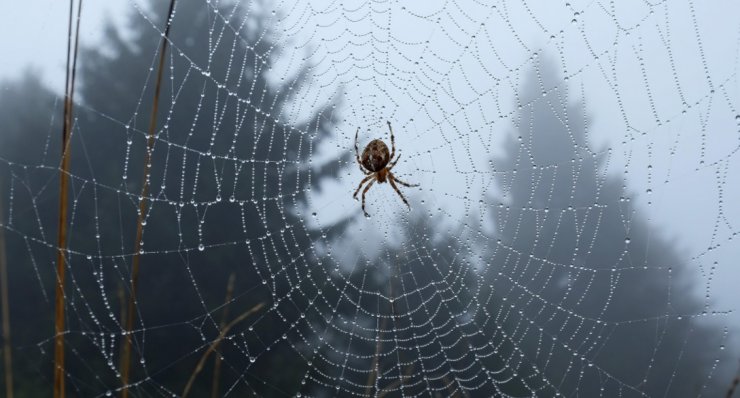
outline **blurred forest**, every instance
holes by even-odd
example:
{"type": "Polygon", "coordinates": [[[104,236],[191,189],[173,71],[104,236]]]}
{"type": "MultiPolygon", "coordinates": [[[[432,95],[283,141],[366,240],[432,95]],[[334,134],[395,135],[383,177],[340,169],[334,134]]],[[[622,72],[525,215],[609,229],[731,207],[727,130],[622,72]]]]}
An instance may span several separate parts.
{"type": "MultiPolygon", "coordinates": [[[[569,396],[597,396],[603,391],[619,392],[620,396],[717,396],[727,389],[730,368],[717,372],[715,368],[720,358],[730,363],[721,348],[726,337],[722,328],[709,321],[707,306],[695,293],[697,276],[689,266],[684,255],[645,221],[645,216],[631,202],[626,180],[606,173],[605,163],[610,157],[609,150],[593,150],[589,142],[588,110],[579,102],[566,107],[554,102],[540,100],[543,85],[553,87],[561,80],[553,64],[545,60],[529,75],[520,91],[521,110],[517,119],[518,129],[509,136],[504,148],[505,157],[494,160],[494,171],[502,174],[499,185],[502,195],[492,213],[498,235],[486,238],[498,242],[488,254],[492,296],[509,298],[496,314],[494,323],[511,322],[517,331],[508,339],[522,346],[530,358],[538,358],[525,366],[542,369],[549,379],[557,381],[561,394],[569,396]],[[519,329],[530,321],[535,321],[539,329],[519,329]]],[[[551,96],[565,98],[569,95],[558,87],[551,96]]]]}
{"type": "MultiPolygon", "coordinates": [[[[281,51],[271,37],[269,10],[251,10],[240,31],[246,9],[225,7],[220,14],[231,16],[228,26],[196,2],[180,2],[173,25],[155,146],[138,290],[131,395],[140,397],[180,395],[201,357],[227,323],[260,303],[265,307],[235,325],[217,350],[222,372],[214,381],[213,357],[195,380],[190,396],[224,395],[239,396],[339,396],[347,391],[376,396],[407,396],[431,391],[440,396],[657,396],[718,396],[729,384],[715,369],[725,331],[702,318],[707,308],[693,292],[692,275],[680,251],[654,231],[630,201],[626,181],[604,173],[608,152],[591,149],[583,104],[566,107],[546,101],[525,101],[540,96],[539,83],[557,84],[557,69],[546,62],[521,87],[523,105],[502,157],[492,160],[502,197],[488,196],[484,222],[494,225],[493,234],[467,218],[454,230],[424,217],[403,224],[404,241],[342,270],[327,246],[357,220],[347,219],[316,232],[305,219],[306,194],[354,165],[350,148],[322,165],[309,161],[318,147],[329,140],[340,117],[329,103],[311,111],[300,124],[286,118],[310,75],[305,69],[277,84],[269,72],[281,51]],[[233,292],[227,301],[228,282],[234,274],[233,292]],[[211,45],[216,32],[222,44],[211,45]]],[[[67,245],[67,391],[73,396],[97,396],[120,391],[119,359],[143,171],[149,110],[152,106],[154,60],[161,37],[151,28],[165,26],[165,9],[152,0],[153,19],[130,15],[127,34],[109,26],[103,48],[85,48],[81,51],[71,150],[70,234],[67,245]]],[[[62,100],[32,73],[7,85],[0,98],[0,194],[8,260],[16,397],[50,396],[52,386],[54,274],[62,100]]]]}

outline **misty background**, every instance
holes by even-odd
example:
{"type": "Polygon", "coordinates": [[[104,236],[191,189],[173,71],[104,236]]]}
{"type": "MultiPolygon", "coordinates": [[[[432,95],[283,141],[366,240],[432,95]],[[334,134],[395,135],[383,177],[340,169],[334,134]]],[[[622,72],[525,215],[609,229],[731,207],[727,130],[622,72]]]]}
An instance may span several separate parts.
{"type": "MultiPolygon", "coordinates": [[[[726,392],[738,367],[737,257],[738,143],[740,132],[736,3],[620,3],[454,4],[234,3],[178,2],[172,28],[146,221],[131,393],[135,396],[179,395],[203,353],[229,320],[260,303],[266,309],[236,325],[219,348],[222,370],[217,379],[212,357],[194,384],[193,396],[401,395],[524,396],[716,396],[726,392]],[[354,132],[360,128],[360,148],[374,137],[389,141],[385,120],[392,122],[401,159],[393,173],[421,188],[401,188],[412,203],[409,212],[388,185],[376,184],[368,194],[368,220],[351,196],[362,176],[353,161],[354,132]],[[233,274],[233,293],[224,303],[233,274]]],[[[68,391],[78,396],[102,396],[122,390],[118,370],[123,303],[127,297],[147,126],[165,5],[155,1],[83,5],[72,155],[72,214],[69,237],[67,303],[68,391]]],[[[40,1],[13,5],[2,17],[4,63],[0,69],[0,192],[9,271],[16,390],[20,397],[51,392],[54,262],[67,5],[40,1]]]]}

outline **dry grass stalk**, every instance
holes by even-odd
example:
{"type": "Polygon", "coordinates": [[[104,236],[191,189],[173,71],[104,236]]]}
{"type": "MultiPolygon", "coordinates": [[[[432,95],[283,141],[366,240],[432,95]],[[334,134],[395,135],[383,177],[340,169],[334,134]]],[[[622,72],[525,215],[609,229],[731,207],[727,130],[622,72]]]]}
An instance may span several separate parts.
{"type": "MultiPolygon", "coordinates": [[[[8,279],[4,228],[0,226],[0,286],[2,302],[2,320],[3,340],[4,344],[3,349],[5,382],[6,398],[13,398],[13,390],[12,358],[11,345],[10,322],[9,295],[8,292],[8,279]]],[[[4,224],[3,219],[3,208],[2,197],[0,194],[0,224],[4,224]]],[[[2,187],[2,181],[0,181],[0,187],[2,187]]]]}
{"type": "Polygon", "coordinates": [[[383,398],[389,393],[402,386],[405,381],[411,378],[414,370],[414,365],[412,364],[406,367],[406,369],[403,376],[386,387],[379,392],[376,398],[383,398]]]}
{"type": "MultiPolygon", "coordinates": [[[[233,294],[235,279],[235,274],[231,273],[227,283],[227,288],[222,317],[220,324],[220,330],[223,330],[227,325],[229,309],[229,304],[231,301],[233,294]]],[[[211,398],[217,398],[219,394],[220,384],[221,358],[220,354],[214,357],[214,365],[212,383],[212,389],[211,398]]],[[[219,341],[216,345],[215,350],[218,350],[220,343],[219,341]]]]}
{"type": "Polygon", "coordinates": [[[727,398],[732,398],[733,395],[735,391],[740,383],[740,372],[738,372],[738,374],[732,381],[730,387],[727,392],[726,397],[727,398]]]}
{"type": "Polygon", "coordinates": [[[126,300],[126,296],[124,284],[119,280],[117,290],[117,294],[116,294],[120,309],[119,319],[124,320],[126,319],[126,305],[125,307],[126,300]]]}
{"type": "Polygon", "coordinates": [[[79,32],[82,0],[78,4],[76,27],[74,38],[74,47],[72,47],[73,0],[70,1],[68,28],[68,38],[65,86],[65,93],[62,138],[62,156],[60,174],[59,216],[58,222],[57,261],[56,277],[57,281],[55,291],[55,329],[54,350],[55,354],[54,369],[54,398],[61,398],[65,396],[64,338],[65,320],[65,299],[64,295],[65,273],[65,258],[67,226],[68,192],[68,179],[70,164],[71,150],[70,141],[72,126],[73,100],[79,39],[79,32]],[[70,67],[70,57],[72,61],[70,67]]]}
{"type": "MultiPolygon", "coordinates": [[[[370,373],[366,382],[365,396],[371,396],[377,376],[379,372],[379,357],[382,346],[382,339],[381,337],[383,332],[387,327],[388,317],[384,317],[382,321],[378,332],[377,339],[376,348],[371,366],[370,373]]],[[[391,317],[395,312],[393,302],[393,298],[392,279],[389,284],[390,310],[391,317]]]]}
{"type": "Polygon", "coordinates": [[[448,375],[444,375],[442,379],[445,384],[446,388],[448,391],[450,395],[450,397],[457,398],[460,396],[458,392],[457,391],[452,389],[452,385],[455,384],[446,376],[448,375]]]}
{"type": "Polygon", "coordinates": [[[371,370],[366,383],[365,396],[371,396],[373,389],[376,377],[379,372],[379,355],[382,348],[382,331],[386,328],[387,318],[383,318],[379,331],[378,331],[376,347],[373,359],[371,366],[371,370]]]}
{"type": "Polygon", "coordinates": [[[223,328],[216,339],[212,343],[203,355],[197,364],[186,385],[181,396],[182,398],[186,398],[190,391],[193,383],[198,374],[202,371],[204,365],[210,354],[216,351],[216,349],[220,343],[225,337],[228,332],[236,325],[264,307],[264,303],[259,303],[233,320],[223,328]]]}
{"type": "Polygon", "coordinates": [[[130,373],[132,334],[136,312],[136,295],[139,271],[141,242],[143,234],[143,221],[147,211],[148,205],[147,201],[151,163],[151,157],[155,140],[155,134],[157,122],[158,105],[166,56],[166,52],[169,41],[169,34],[174,8],[175,0],[171,0],[169,6],[164,34],[162,38],[156,82],[148,132],[147,147],[144,157],[144,173],[137,220],[137,228],[132,263],[130,293],[126,313],[125,329],[126,328],[121,357],[121,378],[122,382],[121,397],[127,398],[130,373]]]}

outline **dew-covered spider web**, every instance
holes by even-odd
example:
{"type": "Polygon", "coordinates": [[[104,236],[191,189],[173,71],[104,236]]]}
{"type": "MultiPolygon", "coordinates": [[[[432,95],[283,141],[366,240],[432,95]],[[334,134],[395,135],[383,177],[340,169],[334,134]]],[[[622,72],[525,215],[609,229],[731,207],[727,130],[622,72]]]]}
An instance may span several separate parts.
{"type": "MultiPolygon", "coordinates": [[[[199,1],[177,1],[166,38],[167,2],[126,2],[126,15],[113,15],[101,44],[83,44],[79,54],[72,134],[64,298],[65,385],[70,396],[251,396],[478,397],[501,396],[639,397],[720,396],[730,390],[737,367],[737,294],[740,218],[740,105],[738,5],[730,2],[674,1],[199,1]],[[407,207],[390,185],[376,180],[366,194],[367,218],[352,195],[365,175],[355,158],[355,131],[360,151],[376,137],[391,146],[389,122],[395,134],[395,176],[418,187],[398,186],[411,205],[407,207]],[[154,130],[149,130],[163,36],[168,41],[154,130]],[[123,354],[130,336],[131,360],[123,354]]],[[[30,76],[3,83],[0,140],[0,227],[9,271],[12,348],[17,394],[49,394],[53,384],[55,295],[62,97],[30,76]]],[[[89,17],[82,8],[81,35],[89,17]]]]}

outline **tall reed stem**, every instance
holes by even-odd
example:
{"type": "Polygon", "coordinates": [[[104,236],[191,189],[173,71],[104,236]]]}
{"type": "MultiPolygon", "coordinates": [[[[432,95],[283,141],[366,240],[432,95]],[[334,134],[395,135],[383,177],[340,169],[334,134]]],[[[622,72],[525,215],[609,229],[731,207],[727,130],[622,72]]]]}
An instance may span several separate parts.
{"type": "Polygon", "coordinates": [[[175,4],[175,0],[171,0],[169,6],[164,34],[161,41],[159,61],[154,95],[148,132],[147,147],[144,157],[144,173],[137,220],[137,226],[132,263],[129,299],[126,312],[125,333],[121,358],[121,377],[122,383],[121,398],[128,398],[128,387],[130,376],[131,348],[133,328],[136,314],[136,295],[140,262],[141,241],[143,234],[143,222],[148,206],[147,200],[149,185],[152,153],[155,140],[159,97],[160,95],[167,47],[169,42],[169,33],[175,4]]]}
{"type": "MultiPolygon", "coordinates": [[[[382,337],[383,331],[387,329],[387,325],[388,317],[384,317],[378,330],[376,347],[369,375],[366,383],[365,396],[370,396],[375,386],[375,382],[379,373],[379,367],[380,353],[382,349],[382,337]]],[[[393,301],[393,283],[390,279],[389,284],[390,310],[390,317],[394,316],[395,312],[393,301]]]]}
{"type": "MultiPolygon", "coordinates": [[[[220,325],[220,330],[224,330],[227,325],[229,311],[229,307],[233,294],[235,279],[235,275],[233,272],[229,278],[227,284],[227,288],[222,318],[220,325]]],[[[221,355],[214,355],[214,365],[212,383],[212,387],[211,398],[217,398],[219,394],[220,382],[221,360],[221,355]]],[[[215,350],[217,350],[220,344],[220,342],[215,345],[215,350]]]]}
{"type": "Polygon", "coordinates": [[[733,395],[736,389],[740,383],[740,371],[739,371],[737,376],[732,380],[730,387],[727,392],[726,397],[727,398],[732,398],[733,395]]]}
{"type": "Polygon", "coordinates": [[[73,0],[70,0],[68,27],[68,38],[65,86],[65,93],[62,138],[62,155],[60,173],[59,213],[58,225],[57,256],[56,261],[57,265],[56,272],[57,281],[55,291],[55,329],[54,350],[55,354],[54,369],[54,398],[65,398],[64,334],[65,324],[65,298],[64,294],[65,274],[65,259],[67,227],[68,191],[68,179],[70,164],[70,141],[72,124],[73,100],[79,37],[79,32],[82,0],[79,1],[74,39],[74,47],[72,47],[73,0]]]}
{"type": "MultiPolygon", "coordinates": [[[[10,325],[10,316],[8,286],[8,279],[4,227],[0,227],[0,285],[2,304],[2,315],[3,345],[5,382],[6,398],[13,398],[13,384],[12,361],[10,325]]],[[[0,194],[0,225],[4,225],[3,216],[3,208],[2,197],[0,194]]],[[[2,181],[0,181],[0,189],[2,186],[2,181]]]]}
{"type": "Polygon", "coordinates": [[[212,353],[216,351],[216,348],[233,327],[264,307],[264,303],[259,303],[233,320],[223,328],[221,330],[218,337],[212,342],[197,364],[182,393],[181,398],[186,398],[190,391],[197,375],[201,372],[208,357],[212,353]]]}

